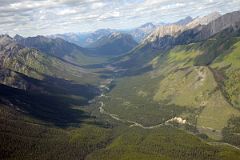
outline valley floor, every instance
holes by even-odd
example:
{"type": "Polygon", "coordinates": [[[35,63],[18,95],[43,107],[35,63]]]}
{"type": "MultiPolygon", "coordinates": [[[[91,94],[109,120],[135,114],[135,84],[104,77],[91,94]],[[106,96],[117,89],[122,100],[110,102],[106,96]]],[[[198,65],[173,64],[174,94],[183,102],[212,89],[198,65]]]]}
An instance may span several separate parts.
{"type": "MultiPolygon", "coordinates": [[[[97,88],[88,84],[80,85],[55,80],[58,88],[54,88],[54,82],[49,86],[40,83],[46,89],[51,91],[55,94],[37,94],[1,85],[0,96],[0,142],[0,159],[7,160],[29,159],[40,160],[44,159],[59,160],[71,159],[75,160],[135,160],[218,160],[240,160],[240,141],[239,137],[240,129],[239,110],[231,104],[218,78],[222,78],[220,73],[214,65],[210,66],[194,66],[191,60],[195,53],[189,49],[179,57],[179,53],[185,47],[181,47],[171,51],[168,56],[164,57],[164,63],[154,62],[156,68],[152,71],[131,76],[113,77],[120,71],[110,65],[105,68],[93,68],[89,69],[94,72],[90,77],[92,81],[95,77],[99,77],[90,84],[98,85],[97,88]],[[71,87],[68,91],[60,87],[71,87]],[[87,92],[77,93],[83,89],[87,92]],[[162,64],[157,67],[157,63],[162,64]]],[[[31,79],[33,86],[39,82],[31,79]]],[[[82,80],[80,75],[78,80],[82,80]]]]}

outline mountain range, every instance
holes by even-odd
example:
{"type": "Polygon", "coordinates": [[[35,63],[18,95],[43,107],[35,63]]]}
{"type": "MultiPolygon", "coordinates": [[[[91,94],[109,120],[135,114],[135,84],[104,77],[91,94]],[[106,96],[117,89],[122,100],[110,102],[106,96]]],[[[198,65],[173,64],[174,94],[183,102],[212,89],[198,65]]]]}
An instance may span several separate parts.
{"type": "Polygon", "coordinates": [[[101,29],[94,31],[96,32],[84,33],[71,33],[61,34],[51,35],[48,37],[55,38],[60,38],[75,44],[83,47],[87,47],[91,46],[91,44],[106,36],[108,36],[113,33],[116,32],[128,34],[132,35],[133,39],[138,43],[142,41],[144,39],[153,31],[160,26],[175,24],[178,25],[185,25],[194,20],[189,16],[185,18],[173,23],[160,23],[156,24],[156,25],[150,22],[148,23],[146,23],[138,27],[131,29],[122,30],[110,29],[101,29]]]}
{"type": "Polygon", "coordinates": [[[134,60],[135,66],[142,66],[154,57],[154,52],[165,52],[177,45],[184,45],[201,41],[205,40],[227,28],[231,27],[235,28],[238,24],[239,20],[239,11],[234,12],[230,13],[221,16],[217,13],[212,13],[202,18],[198,18],[186,25],[187,26],[175,25],[161,26],[154,31],[134,50],[123,58],[125,62],[119,61],[124,64],[130,63],[132,64],[134,60]],[[144,55],[145,59],[140,59],[137,57],[143,57],[144,55]],[[134,58],[129,58],[132,56],[134,58]],[[134,54],[137,52],[138,54],[134,54]],[[145,62],[141,61],[144,60],[145,62]]]}
{"type": "Polygon", "coordinates": [[[75,44],[79,46],[86,47],[92,43],[98,40],[104,36],[107,36],[114,32],[115,32],[115,30],[109,29],[100,29],[96,31],[91,33],[71,33],[61,34],[51,35],[48,37],[53,38],[60,38],[75,44]]]}
{"type": "Polygon", "coordinates": [[[108,36],[104,36],[87,48],[82,48],[77,45],[64,40],[60,38],[51,38],[43,36],[29,37],[24,37],[17,35],[13,38],[14,42],[21,45],[25,47],[36,49],[39,51],[55,57],[60,58],[60,59],[76,65],[86,65],[91,64],[98,63],[103,61],[105,56],[116,56],[124,53],[134,48],[137,44],[130,35],[122,33],[114,32],[108,36]]]}

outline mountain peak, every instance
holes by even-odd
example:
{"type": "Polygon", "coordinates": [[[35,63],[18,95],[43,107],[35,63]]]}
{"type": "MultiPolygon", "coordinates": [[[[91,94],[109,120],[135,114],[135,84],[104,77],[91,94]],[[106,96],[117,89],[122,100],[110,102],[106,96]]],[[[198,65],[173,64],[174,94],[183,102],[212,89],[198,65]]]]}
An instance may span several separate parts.
{"type": "Polygon", "coordinates": [[[133,48],[137,45],[137,42],[134,41],[133,37],[129,34],[118,32],[114,32],[109,35],[103,37],[98,40],[90,45],[89,48],[91,48],[96,54],[111,55],[119,55],[127,52],[133,48]]]}
{"type": "Polygon", "coordinates": [[[198,17],[194,19],[194,20],[187,24],[188,29],[189,28],[193,28],[199,25],[206,25],[211,22],[215,20],[221,16],[222,15],[218,12],[213,12],[203,17],[198,17]]]}
{"type": "Polygon", "coordinates": [[[0,38],[3,39],[3,38],[12,39],[8,34],[2,34],[1,36],[0,34],[0,38]]]}
{"type": "Polygon", "coordinates": [[[0,43],[3,44],[7,44],[11,42],[13,42],[12,36],[11,38],[9,35],[5,34],[4,35],[0,35],[0,43]]]}
{"type": "Polygon", "coordinates": [[[112,38],[117,38],[122,36],[125,35],[119,32],[114,32],[110,34],[109,37],[112,38]]]}
{"type": "Polygon", "coordinates": [[[18,34],[17,34],[12,38],[16,41],[18,41],[24,39],[24,37],[18,34]]]}
{"type": "Polygon", "coordinates": [[[147,28],[145,27],[152,28],[156,26],[153,24],[153,23],[149,22],[150,23],[146,23],[140,26],[139,28],[147,28]]]}
{"type": "Polygon", "coordinates": [[[173,24],[181,25],[185,25],[191,22],[193,19],[191,16],[189,16],[185,17],[185,18],[178,21],[173,24]]]}
{"type": "Polygon", "coordinates": [[[212,17],[216,16],[214,17],[218,16],[221,16],[221,14],[217,11],[213,12],[212,12],[206,16],[214,16],[212,17]]]}
{"type": "Polygon", "coordinates": [[[156,27],[153,23],[149,22],[150,23],[146,23],[130,31],[129,34],[131,34],[131,35],[134,39],[135,41],[139,42],[141,41],[153,31],[156,27]]]}

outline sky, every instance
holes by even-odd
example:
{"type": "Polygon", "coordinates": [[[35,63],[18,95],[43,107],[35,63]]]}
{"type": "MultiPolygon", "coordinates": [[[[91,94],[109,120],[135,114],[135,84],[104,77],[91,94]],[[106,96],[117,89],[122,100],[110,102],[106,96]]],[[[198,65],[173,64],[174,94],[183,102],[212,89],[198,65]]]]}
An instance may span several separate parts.
{"type": "Polygon", "coordinates": [[[148,22],[156,23],[163,22],[167,23],[174,22],[187,16],[197,17],[206,15],[212,12],[218,11],[222,14],[233,11],[240,10],[240,0],[0,0],[0,34],[8,34],[12,35],[19,34],[25,36],[46,35],[59,33],[78,32],[87,32],[96,30],[101,28],[124,29],[136,27],[148,22]]]}

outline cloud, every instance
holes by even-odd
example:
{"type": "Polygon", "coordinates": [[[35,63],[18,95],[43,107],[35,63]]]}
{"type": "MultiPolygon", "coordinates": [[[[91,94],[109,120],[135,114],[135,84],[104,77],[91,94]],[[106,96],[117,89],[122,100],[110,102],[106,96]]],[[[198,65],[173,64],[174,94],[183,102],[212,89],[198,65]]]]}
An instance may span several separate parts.
{"type": "Polygon", "coordinates": [[[0,33],[8,33],[12,35],[17,34],[21,34],[25,36],[31,36],[41,34],[51,34],[69,32],[82,32],[99,29],[100,28],[130,28],[149,22],[157,23],[162,22],[173,22],[190,15],[194,17],[198,16],[202,16],[210,13],[216,11],[223,13],[229,12],[240,9],[240,0],[201,0],[197,1],[193,0],[116,0],[112,1],[108,0],[20,0],[0,0],[0,33]]]}
{"type": "Polygon", "coordinates": [[[112,19],[120,17],[120,12],[116,11],[112,11],[114,12],[109,12],[105,13],[97,18],[98,21],[100,21],[108,19],[112,19]]]}
{"type": "Polygon", "coordinates": [[[56,15],[61,16],[69,15],[77,13],[77,10],[68,8],[67,9],[63,9],[56,13],[56,15]]]}

